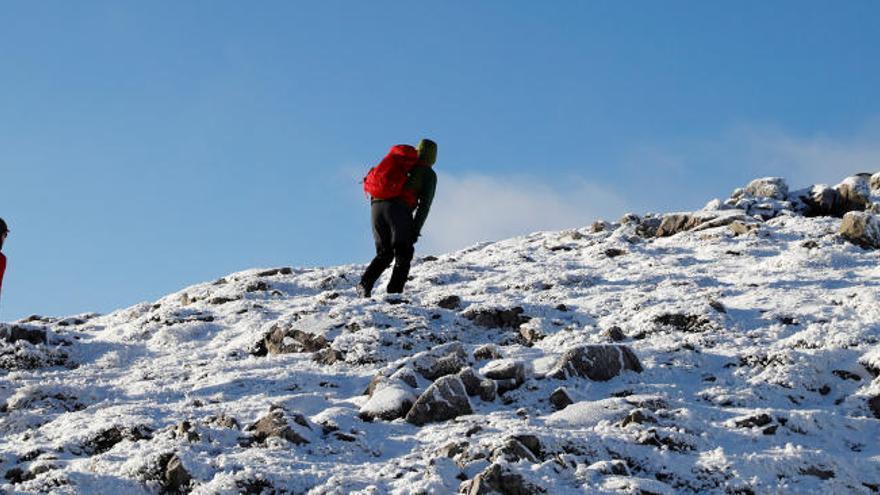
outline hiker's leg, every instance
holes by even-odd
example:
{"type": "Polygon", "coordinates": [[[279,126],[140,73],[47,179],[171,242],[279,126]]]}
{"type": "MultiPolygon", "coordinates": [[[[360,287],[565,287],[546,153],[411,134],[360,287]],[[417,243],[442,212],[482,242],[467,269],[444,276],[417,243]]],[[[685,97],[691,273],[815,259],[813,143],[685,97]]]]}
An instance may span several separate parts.
{"type": "Polygon", "coordinates": [[[405,204],[398,202],[393,202],[390,210],[392,233],[392,242],[394,254],[395,264],[387,289],[387,293],[402,293],[407,280],[414,252],[413,238],[414,234],[414,223],[410,209],[405,204]]]}
{"type": "Polygon", "coordinates": [[[371,207],[371,213],[374,239],[376,248],[376,255],[367,268],[362,277],[360,283],[369,293],[384,270],[388,268],[393,260],[394,256],[392,233],[390,225],[387,218],[388,202],[376,202],[371,207]]]}

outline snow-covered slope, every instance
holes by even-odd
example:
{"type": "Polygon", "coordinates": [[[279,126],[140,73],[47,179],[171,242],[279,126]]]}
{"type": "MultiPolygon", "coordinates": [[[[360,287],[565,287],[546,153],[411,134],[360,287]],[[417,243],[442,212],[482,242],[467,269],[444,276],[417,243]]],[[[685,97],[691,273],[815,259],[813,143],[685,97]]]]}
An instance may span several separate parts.
{"type": "Polygon", "coordinates": [[[874,493],[880,490],[880,381],[874,378],[880,369],[880,251],[859,247],[839,236],[840,217],[802,215],[795,201],[774,191],[742,193],[685,218],[633,216],[572,231],[538,233],[417,261],[404,299],[385,299],[380,287],[371,300],[357,299],[354,287],[363,265],[241,272],[105,316],[85,315],[63,319],[39,318],[2,327],[0,365],[0,489],[10,492],[98,493],[152,493],[178,491],[197,493],[488,493],[493,489],[508,493],[874,493]],[[759,200],[736,207],[746,193],[759,200]]]}

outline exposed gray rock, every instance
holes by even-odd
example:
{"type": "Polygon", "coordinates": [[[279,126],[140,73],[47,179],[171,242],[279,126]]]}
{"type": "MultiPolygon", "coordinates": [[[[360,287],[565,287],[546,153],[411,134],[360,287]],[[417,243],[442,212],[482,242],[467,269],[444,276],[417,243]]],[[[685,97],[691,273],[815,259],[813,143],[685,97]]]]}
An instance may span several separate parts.
{"type": "Polygon", "coordinates": [[[164,469],[163,483],[164,493],[175,494],[189,493],[192,480],[190,473],[185,468],[181,460],[177,455],[173,455],[168,461],[164,469]]]}
{"type": "Polygon", "coordinates": [[[595,471],[607,475],[628,476],[630,473],[625,461],[619,460],[606,460],[596,462],[587,467],[588,470],[595,471]]]}
{"type": "Polygon", "coordinates": [[[461,370],[457,375],[462,382],[468,395],[472,397],[480,394],[481,384],[482,380],[470,366],[461,370]]]}
{"type": "Polygon", "coordinates": [[[588,378],[595,381],[606,381],[617,376],[625,370],[639,372],[643,369],[637,357],[629,347],[624,345],[598,344],[592,344],[579,346],[569,349],[564,353],[554,369],[547,376],[559,379],[564,379],[575,376],[588,378]]]}
{"type": "Polygon", "coordinates": [[[83,446],[83,451],[90,455],[96,455],[104,453],[112,449],[118,443],[124,440],[128,440],[134,442],[152,438],[152,429],[146,426],[140,425],[138,426],[115,426],[102,430],[85,442],[83,446]]]}
{"type": "Polygon", "coordinates": [[[474,354],[474,358],[480,360],[497,359],[503,357],[497,346],[490,344],[485,344],[475,349],[474,354]]]}
{"type": "Polygon", "coordinates": [[[764,198],[780,200],[784,200],[788,197],[789,189],[784,179],[780,177],[766,177],[753,180],[745,187],[743,191],[744,195],[760,198],[764,198]]]}
{"type": "Polygon", "coordinates": [[[443,298],[438,301],[437,305],[442,308],[452,310],[456,309],[460,307],[462,302],[460,297],[456,295],[451,295],[443,298]]]}
{"type": "Polygon", "coordinates": [[[866,248],[880,248],[880,221],[877,216],[866,212],[853,212],[845,213],[838,233],[847,240],[859,246],[866,248]]]}
{"type": "Polygon", "coordinates": [[[520,326],[519,333],[526,345],[531,346],[546,337],[539,329],[533,327],[528,325],[520,326]]]}
{"type": "Polygon", "coordinates": [[[527,480],[521,475],[511,470],[510,467],[502,467],[499,463],[494,463],[478,475],[470,482],[466,492],[469,495],[488,495],[496,493],[503,495],[533,495],[546,493],[546,489],[535,484],[527,480]]]}
{"type": "Polygon", "coordinates": [[[503,445],[494,450],[492,456],[492,461],[497,461],[502,459],[508,462],[517,462],[521,460],[525,460],[532,463],[537,463],[538,459],[526,446],[516,439],[512,438],[508,438],[503,445]]]}
{"type": "Polygon", "coordinates": [[[251,350],[251,353],[258,356],[269,354],[280,354],[306,352],[317,352],[329,347],[329,344],[323,336],[313,334],[293,328],[290,324],[275,324],[270,329],[266,336],[251,350]]]}
{"type": "Polygon", "coordinates": [[[478,325],[489,328],[517,328],[524,323],[528,322],[531,318],[523,315],[524,311],[523,307],[515,307],[510,309],[471,309],[464,313],[463,316],[478,325]]]}
{"type": "Polygon", "coordinates": [[[443,376],[432,384],[417,400],[406,416],[406,421],[419,426],[432,422],[438,422],[452,419],[460,415],[469,414],[473,412],[465,387],[457,376],[443,376]]]}
{"type": "Polygon", "coordinates": [[[27,325],[0,325],[0,339],[4,340],[8,343],[14,343],[18,341],[25,341],[35,345],[47,343],[47,334],[45,329],[27,325]]]}
{"type": "Polygon", "coordinates": [[[453,342],[438,347],[420,354],[414,357],[412,362],[414,370],[430,381],[444,376],[457,373],[463,368],[467,366],[467,355],[461,343],[457,342],[453,342]]]}
{"type": "Polygon", "coordinates": [[[652,321],[658,326],[667,327],[671,327],[678,331],[693,333],[698,333],[711,329],[711,322],[704,316],[698,315],[675,313],[666,313],[654,317],[652,321]]]}
{"type": "Polygon", "coordinates": [[[689,214],[668,214],[663,216],[660,226],[656,229],[656,237],[666,237],[692,229],[702,223],[701,219],[689,214]]]}
{"type": "Polygon", "coordinates": [[[403,386],[397,384],[393,384],[381,388],[374,392],[371,397],[361,408],[359,412],[359,416],[366,421],[372,421],[378,419],[389,421],[404,417],[409,411],[416,401],[416,397],[412,391],[403,386]]]}
{"type": "Polygon", "coordinates": [[[835,187],[841,199],[844,211],[861,211],[866,209],[870,202],[871,195],[869,182],[871,178],[870,174],[864,173],[849,177],[835,187]]]}
{"type": "Polygon", "coordinates": [[[736,236],[743,235],[747,235],[751,233],[756,232],[759,228],[759,224],[756,222],[746,222],[737,220],[731,223],[728,227],[731,232],[736,236]]]}
{"type": "Polygon", "coordinates": [[[868,399],[867,403],[869,408],[873,414],[875,418],[880,419],[880,396],[875,396],[868,399]]]}
{"type": "Polygon", "coordinates": [[[341,351],[328,347],[313,353],[312,360],[318,363],[326,365],[331,365],[336,363],[345,361],[345,354],[341,351]]]}
{"type": "Polygon", "coordinates": [[[549,398],[550,403],[552,404],[555,410],[561,410],[570,405],[574,403],[570,396],[567,390],[563,387],[559,387],[552,392],[549,398]]]}
{"type": "Polygon", "coordinates": [[[527,368],[523,362],[511,359],[501,359],[490,362],[481,369],[481,373],[486,377],[496,382],[499,394],[517,388],[523,384],[526,378],[527,368]]]}
{"type": "Polygon", "coordinates": [[[298,414],[293,414],[291,418],[296,426],[291,425],[286,416],[284,410],[277,408],[271,408],[267,415],[261,418],[244,430],[251,434],[250,443],[264,443],[269,437],[276,437],[284,439],[296,445],[301,445],[310,443],[303,430],[307,429],[311,431],[311,427],[303,416],[298,414]]]}
{"type": "Polygon", "coordinates": [[[619,342],[625,340],[626,336],[623,331],[619,326],[612,326],[605,331],[606,336],[613,342],[619,342]]]}
{"type": "Polygon", "coordinates": [[[258,277],[267,277],[279,275],[292,275],[292,267],[282,267],[280,268],[275,268],[263,271],[257,274],[258,277]]]}
{"type": "Polygon", "coordinates": [[[880,171],[871,176],[869,182],[869,186],[872,192],[880,193],[880,171]]]}

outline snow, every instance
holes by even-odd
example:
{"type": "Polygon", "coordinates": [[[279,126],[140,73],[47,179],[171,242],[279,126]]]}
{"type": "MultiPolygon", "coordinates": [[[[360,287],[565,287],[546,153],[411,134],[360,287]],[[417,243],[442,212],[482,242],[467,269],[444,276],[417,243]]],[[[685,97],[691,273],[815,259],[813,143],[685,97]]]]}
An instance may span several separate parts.
{"type": "MultiPolygon", "coordinates": [[[[518,462],[505,465],[552,493],[746,493],[874,493],[880,484],[880,424],[867,404],[880,390],[875,374],[880,368],[880,252],[851,245],[836,235],[841,219],[784,214],[761,223],[760,234],[734,236],[726,226],[708,227],[663,238],[640,238],[634,224],[611,223],[605,231],[543,232],[473,247],[415,263],[404,301],[386,302],[380,288],[371,300],[358,299],[354,287],[364,265],[292,269],[289,274],[248,270],[106,315],[88,314],[28,322],[49,332],[49,344],[19,343],[0,363],[26,357],[38,367],[0,370],[0,476],[15,468],[39,473],[20,483],[1,478],[0,491],[74,493],[158,493],[162,477],[156,466],[163,454],[177,454],[194,480],[193,494],[236,493],[255,486],[287,493],[452,493],[488,466],[494,450],[511,434],[527,433],[539,437],[544,453],[539,463],[518,462]],[[429,362],[451,343],[462,346],[475,370],[487,365],[471,357],[479,345],[495,343],[505,360],[521,361],[532,370],[523,385],[488,403],[471,396],[474,414],[420,427],[401,421],[362,420],[361,410],[385,410],[426,390],[431,383],[419,375],[417,391],[393,379],[370,398],[362,394],[373,377],[429,362]],[[543,378],[566,348],[588,343],[608,343],[606,329],[619,326],[646,370],[625,373],[607,382],[543,378]],[[309,353],[256,356],[249,351],[278,322],[324,337],[344,358],[325,365],[309,353]],[[264,416],[272,405],[307,417],[312,427],[309,444],[297,445],[275,438],[262,445],[246,445],[244,428],[264,416]],[[480,327],[461,315],[470,308],[517,308],[532,319],[525,325],[545,337],[527,346],[516,329],[480,327]],[[87,450],[97,435],[112,428],[149,429],[148,438],[124,438],[97,454],[87,450]],[[556,412],[547,398],[558,387],[564,385],[576,403],[556,412]],[[657,318],[670,313],[696,317],[690,330],[657,323],[657,318]],[[464,452],[447,459],[435,453],[450,442],[467,442],[464,452]],[[606,474],[594,467],[620,460],[629,474],[606,474]],[[452,294],[462,298],[460,309],[442,309],[435,302],[452,294]],[[186,419],[200,438],[191,441],[174,433],[186,419]],[[212,418],[233,417],[242,429],[220,426],[212,418]],[[763,414],[770,420],[762,426],[737,426],[763,414]],[[649,420],[622,424],[637,411],[649,420]],[[618,257],[604,255],[610,247],[626,252],[618,257]],[[45,359],[65,354],[65,365],[45,359]]],[[[724,209],[723,215],[742,215],[742,210],[724,209]]]]}

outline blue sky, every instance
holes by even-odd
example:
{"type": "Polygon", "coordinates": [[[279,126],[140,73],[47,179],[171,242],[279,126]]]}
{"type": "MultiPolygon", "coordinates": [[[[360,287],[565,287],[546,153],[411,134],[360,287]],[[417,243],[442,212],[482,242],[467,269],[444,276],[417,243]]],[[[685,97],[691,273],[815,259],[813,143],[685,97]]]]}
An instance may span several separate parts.
{"type": "Polygon", "coordinates": [[[10,320],[34,313],[55,315],[114,310],[241,269],[281,265],[309,266],[367,262],[372,254],[367,206],[357,181],[393,144],[431,137],[439,143],[437,202],[418,250],[422,255],[534,230],[573,227],[624,213],[698,208],[756,176],[784,175],[793,186],[836,181],[853,172],[880,170],[880,63],[880,5],[875,2],[589,2],[585,1],[303,2],[102,2],[4,2],[0,23],[0,214],[13,229],[4,251],[10,259],[0,307],[0,320],[10,320]]]}

